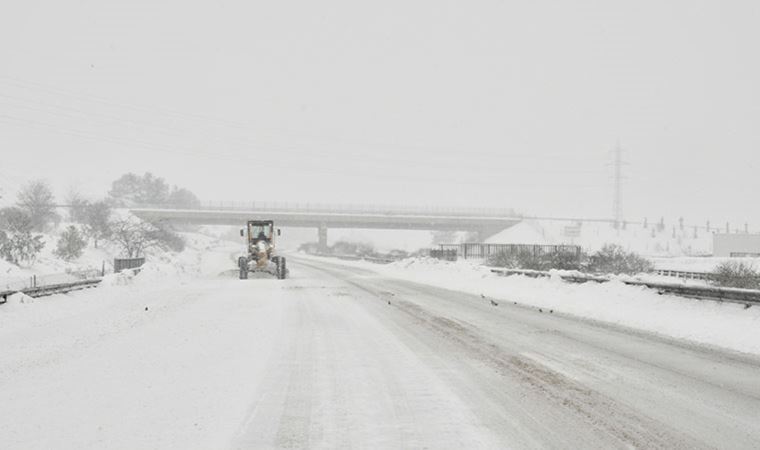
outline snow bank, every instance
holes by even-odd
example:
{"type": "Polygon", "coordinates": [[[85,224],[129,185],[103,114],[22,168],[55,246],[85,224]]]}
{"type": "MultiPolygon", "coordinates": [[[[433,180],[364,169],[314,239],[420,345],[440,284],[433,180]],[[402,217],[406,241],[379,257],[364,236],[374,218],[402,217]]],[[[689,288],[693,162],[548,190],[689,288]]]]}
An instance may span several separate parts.
{"type": "Polygon", "coordinates": [[[116,286],[122,286],[130,284],[134,278],[135,274],[134,270],[125,270],[119,273],[108,274],[103,277],[98,287],[100,288],[104,288],[116,286]]]}
{"type": "Polygon", "coordinates": [[[7,300],[6,307],[9,307],[13,305],[22,305],[27,304],[34,303],[35,299],[23,293],[19,292],[8,296],[7,300]]]}
{"type": "Polygon", "coordinates": [[[625,229],[615,229],[610,223],[600,222],[578,222],[563,220],[526,219],[526,220],[487,239],[486,242],[500,244],[571,244],[580,245],[585,251],[594,252],[606,244],[615,244],[620,245],[630,251],[649,256],[670,256],[712,254],[712,234],[702,229],[695,230],[691,227],[680,228],[677,224],[667,224],[663,229],[659,229],[653,224],[645,228],[640,224],[628,224],[625,229]]]}
{"type": "MultiPolygon", "coordinates": [[[[129,270],[116,274],[107,274],[97,288],[65,294],[59,294],[33,299],[22,294],[15,294],[9,297],[7,303],[0,305],[0,336],[23,328],[43,326],[48,323],[91,311],[110,308],[120,304],[128,305],[142,302],[146,295],[158,289],[169,289],[186,284],[200,277],[217,275],[226,269],[235,268],[232,253],[240,248],[213,237],[192,233],[181,233],[186,241],[186,249],[180,252],[151,251],[146,258],[147,262],[138,273],[129,270]]],[[[11,278],[0,276],[0,290],[11,278]]],[[[52,279],[52,275],[38,275],[38,279],[52,279]]],[[[22,275],[19,279],[28,281],[28,276],[22,275]]],[[[40,270],[40,266],[35,266],[35,270],[40,270]]]]}
{"type": "Polygon", "coordinates": [[[537,221],[525,220],[492,236],[485,241],[487,243],[499,244],[503,243],[512,244],[530,244],[541,245],[556,244],[556,239],[547,232],[544,227],[540,226],[537,221]]]}
{"type": "Polygon", "coordinates": [[[748,257],[744,257],[740,258],[736,257],[674,257],[672,258],[653,258],[652,260],[657,269],[696,272],[711,272],[719,265],[725,262],[740,262],[754,266],[756,269],[760,269],[760,258],[748,257]]]}
{"type": "Polygon", "coordinates": [[[365,267],[387,276],[478,295],[482,294],[496,299],[549,309],[577,316],[621,325],[672,337],[748,353],[760,354],[760,307],[746,308],[739,304],[688,299],[670,295],[660,295],[653,290],[643,287],[629,286],[620,282],[572,284],[561,281],[558,277],[536,279],[523,276],[502,277],[492,273],[488,268],[464,261],[448,262],[430,258],[412,258],[384,266],[363,262],[340,262],[365,267]]]}

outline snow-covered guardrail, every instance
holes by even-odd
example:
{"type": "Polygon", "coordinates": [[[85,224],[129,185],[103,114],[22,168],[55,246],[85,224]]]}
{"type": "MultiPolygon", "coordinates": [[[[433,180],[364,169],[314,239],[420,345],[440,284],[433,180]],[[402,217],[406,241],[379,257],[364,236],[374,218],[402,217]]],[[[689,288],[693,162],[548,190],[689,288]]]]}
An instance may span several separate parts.
{"type": "MultiPolygon", "coordinates": [[[[491,272],[505,276],[514,275],[522,275],[533,278],[551,277],[554,273],[553,272],[533,270],[519,269],[495,268],[490,268],[491,272]]],[[[557,272],[563,280],[576,283],[582,283],[590,281],[599,282],[607,282],[611,279],[572,272],[557,272]]]]}
{"type": "Polygon", "coordinates": [[[314,256],[329,257],[339,259],[353,261],[365,261],[380,264],[388,264],[397,261],[397,259],[379,257],[365,256],[352,255],[338,254],[333,254],[319,253],[314,256]]]}
{"type": "MultiPolygon", "coordinates": [[[[688,298],[735,302],[747,305],[760,304],[760,290],[719,287],[656,282],[628,279],[617,279],[624,284],[635,286],[642,286],[656,290],[662,294],[666,293],[688,298]]],[[[611,278],[588,275],[574,272],[557,272],[556,274],[563,280],[574,283],[595,282],[601,283],[611,281],[611,278]]],[[[550,277],[555,274],[551,272],[498,268],[490,268],[491,272],[505,276],[514,275],[522,275],[535,278],[542,277],[550,277]]]]}
{"type": "Polygon", "coordinates": [[[95,286],[101,282],[101,278],[94,278],[96,279],[83,280],[66,283],[51,284],[42,286],[25,288],[18,290],[10,290],[0,291],[0,304],[5,303],[10,295],[20,292],[31,297],[39,297],[61,293],[65,293],[78,290],[90,288],[95,286]]]}
{"type": "Polygon", "coordinates": [[[691,279],[708,281],[712,278],[712,273],[708,272],[681,271],[665,269],[655,269],[653,273],[660,276],[664,276],[687,279],[691,279]]]}

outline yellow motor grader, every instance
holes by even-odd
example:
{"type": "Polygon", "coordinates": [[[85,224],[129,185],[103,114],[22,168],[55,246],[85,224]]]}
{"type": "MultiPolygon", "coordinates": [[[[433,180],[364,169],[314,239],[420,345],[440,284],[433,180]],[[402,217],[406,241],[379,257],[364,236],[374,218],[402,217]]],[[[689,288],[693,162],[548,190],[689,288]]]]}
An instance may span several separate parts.
{"type": "MultiPolygon", "coordinates": [[[[267,273],[274,276],[279,279],[285,279],[287,275],[286,258],[275,254],[275,232],[274,224],[272,220],[265,221],[249,220],[245,229],[240,229],[240,237],[246,237],[247,247],[246,246],[247,256],[240,256],[238,259],[239,273],[239,279],[247,279],[250,273],[267,273]]],[[[280,230],[276,229],[276,235],[280,236],[280,230]]]]}

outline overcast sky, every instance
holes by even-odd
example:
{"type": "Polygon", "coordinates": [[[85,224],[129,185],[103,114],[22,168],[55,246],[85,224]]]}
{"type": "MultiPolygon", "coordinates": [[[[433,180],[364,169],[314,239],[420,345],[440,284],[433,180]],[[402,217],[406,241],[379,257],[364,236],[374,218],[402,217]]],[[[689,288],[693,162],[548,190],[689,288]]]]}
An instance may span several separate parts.
{"type": "Polygon", "coordinates": [[[760,176],[760,6],[754,1],[529,1],[301,1],[27,1],[4,5],[0,17],[0,188],[6,202],[28,178],[46,178],[61,194],[73,186],[99,196],[120,173],[150,171],[197,193],[203,199],[461,205],[512,207],[531,214],[609,217],[612,213],[612,150],[618,140],[625,151],[623,210],[627,219],[685,216],[689,222],[751,221],[760,229],[760,176]]]}

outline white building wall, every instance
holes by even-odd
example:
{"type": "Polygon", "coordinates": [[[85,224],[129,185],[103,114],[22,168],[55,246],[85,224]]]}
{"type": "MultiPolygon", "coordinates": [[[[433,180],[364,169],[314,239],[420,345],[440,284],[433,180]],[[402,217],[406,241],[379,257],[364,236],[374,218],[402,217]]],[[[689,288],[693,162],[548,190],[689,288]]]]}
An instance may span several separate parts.
{"type": "Polygon", "coordinates": [[[760,234],[733,234],[717,233],[713,235],[713,255],[721,257],[738,256],[760,256],[760,234]]]}

